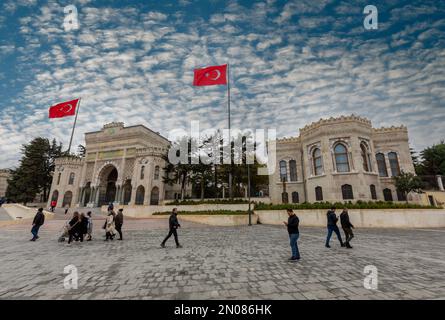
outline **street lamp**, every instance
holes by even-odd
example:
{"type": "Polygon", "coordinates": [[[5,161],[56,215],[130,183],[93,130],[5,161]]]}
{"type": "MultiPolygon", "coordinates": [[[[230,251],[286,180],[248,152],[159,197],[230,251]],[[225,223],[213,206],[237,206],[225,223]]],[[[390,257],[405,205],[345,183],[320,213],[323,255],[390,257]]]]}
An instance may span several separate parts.
{"type": "Polygon", "coordinates": [[[252,226],[251,209],[251,198],[250,181],[250,166],[251,165],[247,164],[248,183],[247,187],[248,191],[248,206],[249,222],[249,226],[252,226]]]}

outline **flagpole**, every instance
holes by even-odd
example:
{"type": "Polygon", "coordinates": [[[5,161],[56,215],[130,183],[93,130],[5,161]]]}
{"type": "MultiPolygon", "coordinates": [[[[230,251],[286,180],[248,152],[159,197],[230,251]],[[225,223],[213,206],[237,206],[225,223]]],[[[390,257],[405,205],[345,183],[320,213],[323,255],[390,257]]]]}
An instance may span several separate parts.
{"type": "Polygon", "coordinates": [[[68,151],[68,155],[70,155],[70,152],[72,144],[74,133],[77,121],[79,109],[80,109],[81,99],[80,97],[77,105],[75,118],[73,126],[70,140],[69,145],[68,151]]]}
{"type": "Polygon", "coordinates": [[[230,105],[230,70],[229,63],[227,63],[227,84],[228,104],[228,125],[229,135],[230,157],[231,161],[229,175],[229,198],[232,199],[233,197],[232,182],[233,176],[232,178],[233,168],[232,150],[231,137],[231,115],[230,110],[231,112],[230,105]]]}

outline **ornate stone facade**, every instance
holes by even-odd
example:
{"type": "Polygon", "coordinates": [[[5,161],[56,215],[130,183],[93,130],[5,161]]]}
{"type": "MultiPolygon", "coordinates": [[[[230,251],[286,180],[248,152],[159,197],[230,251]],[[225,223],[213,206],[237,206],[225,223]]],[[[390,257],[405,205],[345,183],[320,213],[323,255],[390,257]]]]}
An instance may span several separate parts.
{"type": "Polygon", "coordinates": [[[63,158],[57,159],[48,205],[53,200],[57,200],[57,207],[73,206],[82,207],[96,207],[110,203],[128,205],[138,204],[143,205],[158,204],[165,199],[173,199],[178,196],[180,189],[177,185],[170,186],[163,183],[163,169],[166,163],[163,157],[167,152],[171,143],[165,138],[142,125],[125,127],[123,123],[111,123],[106,125],[99,132],[85,133],[86,153],[85,158],[63,158]]]}
{"type": "Polygon", "coordinates": [[[10,176],[10,171],[6,169],[0,169],[0,199],[4,197],[5,197],[8,184],[8,182],[7,181],[10,176]]]}
{"type": "Polygon", "coordinates": [[[269,177],[269,190],[272,203],[293,202],[339,201],[374,200],[383,200],[404,201],[403,196],[397,193],[391,177],[403,171],[415,173],[409,149],[407,128],[405,126],[375,129],[369,120],[354,115],[335,118],[323,119],[302,128],[298,137],[279,139],[276,144],[277,152],[276,170],[274,174],[269,177]]]}

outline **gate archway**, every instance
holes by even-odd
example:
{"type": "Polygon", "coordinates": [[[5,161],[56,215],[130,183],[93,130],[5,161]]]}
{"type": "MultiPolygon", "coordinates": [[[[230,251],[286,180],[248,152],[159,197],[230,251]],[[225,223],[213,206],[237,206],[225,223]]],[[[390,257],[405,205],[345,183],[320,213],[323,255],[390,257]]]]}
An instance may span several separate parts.
{"type": "Polygon", "coordinates": [[[116,182],[118,178],[118,173],[117,168],[113,165],[108,165],[103,168],[99,174],[99,187],[98,185],[99,191],[99,201],[98,205],[101,206],[111,203],[115,202],[116,200],[117,191],[116,182]]]}

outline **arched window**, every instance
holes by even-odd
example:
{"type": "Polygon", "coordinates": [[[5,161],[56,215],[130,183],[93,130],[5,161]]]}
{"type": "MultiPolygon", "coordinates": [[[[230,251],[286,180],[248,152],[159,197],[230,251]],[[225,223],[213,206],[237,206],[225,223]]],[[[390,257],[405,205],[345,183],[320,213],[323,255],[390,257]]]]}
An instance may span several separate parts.
{"type": "Polygon", "coordinates": [[[317,175],[321,175],[323,172],[323,167],[321,150],[318,148],[316,148],[313,152],[313,161],[314,173],[317,177],[317,175]]]}
{"type": "Polygon", "coordinates": [[[377,198],[376,188],[375,185],[371,184],[370,187],[371,198],[374,200],[378,199],[377,198]]]}
{"type": "Polygon", "coordinates": [[[143,180],[145,176],[145,166],[143,166],[141,167],[140,176],[140,180],[143,180]]]}
{"type": "Polygon", "coordinates": [[[131,196],[132,190],[131,180],[127,180],[123,186],[123,203],[124,205],[128,205],[129,204],[131,200],[131,196]]]}
{"type": "Polygon", "coordinates": [[[63,200],[62,207],[68,206],[71,207],[71,204],[73,195],[71,191],[67,191],[64,196],[63,200]]]}
{"type": "Polygon", "coordinates": [[[154,180],[158,180],[159,179],[160,167],[158,166],[155,167],[154,176],[154,180]]]}
{"type": "Polygon", "coordinates": [[[74,183],[75,175],[74,173],[70,173],[69,180],[68,184],[71,185],[75,184],[74,183]]]}
{"type": "Polygon", "coordinates": [[[349,172],[349,165],[347,149],[343,144],[339,143],[334,147],[334,151],[336,166],[337,172],[349,172]]]}
{"type": "Polygon", "coordinates": [[[372,171],[371,168],[371,163],[369,155],[369,151],[367,146],[365,143],[361,143],[360,147],[361,149],[361,155],[363,164],[363,168],[365,172],[369,172],[372,171]]]}
{"type": "Polygon", "coordinates": [[[288,200],[288,194],[287,192],[283,192],[282,195],[282,203],[286,203],[290,202],[288,200]]]}
{"type": "Polygon", "coordinates": [[[292,192],[292,203],[299,203],[299,196],[298,192],[292,192]]]}
{"type": "Polygon", "coordinates": [[[379,174],[379,176],[384,177],[388,177],[386,164],[385,160],[385,157],[383,153],[378,153],[376,154],[376,158],[379,174]]]}
{"type": "Polygon", "coordinates": [[[353,190],[351,185],[347,184],[341,186],[342,194],[342,196],[344,200],[353,199],[353,190]]]}
{"type": "Polygon", "coordinates": [[[138,205],[143,205],[144,203],[145,192],[145,188],[143,186],[139,186],[137,189],[136,194],[135,204],[138,205]]]}
{"type": "Polygon", "coordinates": [[[61,177],[61,173],[58,174],[57,185],[61,184],[60,183],[61,177]]]}
{"type": "Polygon", "coordinates": [[[158,187],[154,187],[151,192],[150,203],[150,205],[158,205],[159,203],[159,189],[158,187]]]}
{"type": "Polygon", "coordinates": [[[59,192],[56,190],[55,190],[52,195],[51,200],[51,201],[55,201],[57,202],[59,196],[59,192]]]}
{"type": "Polygon", "coordinates": [[[397,197],[398,201],[405,201],[407,200],[406,196],[402,191],[401,193],[398,189],[396,192],[397,193],[397,197]]]}
{"type": "Polygon", "coordinates": [[[323,200],[323,196],[322,187],[318,186],[315,189],[315,193],[316,201],[321,201],[323,200]]]}
{"type": "Polygon", "coordinates": [[[387,188],[383,190],[384,200],[387,201],[393,201],[392,193],[390,189],[387,188]]]}
{"type": "Polygon", "coordinates": [[[391,171],[392,176],[396,176],[400,175],[400,170],[398,158],[397,154],[394,152],[390,152],[388,155],[391,171]]]}
{"type": "Polygon", "coordinates": [[[297,181],[297,171],[296,162],[295,160],[291,160],[289,161],[290,177],[290,181],[297,181]]]}
{"type": "Polygon", "coordinates": [[[286,161],[282,160],[279,162],[280,172],[280,181],[287,181],[287,165],[286,161]]]}

